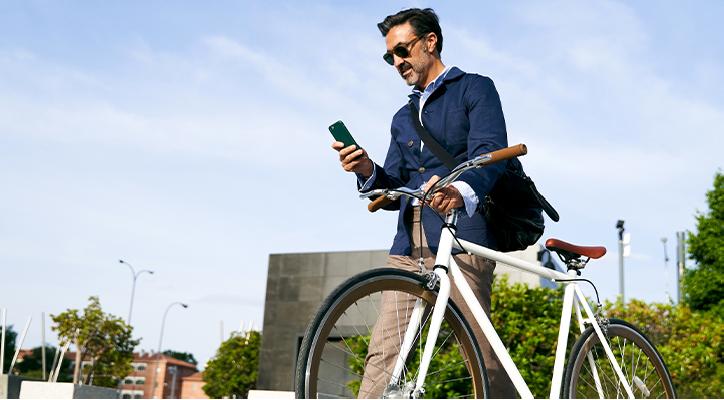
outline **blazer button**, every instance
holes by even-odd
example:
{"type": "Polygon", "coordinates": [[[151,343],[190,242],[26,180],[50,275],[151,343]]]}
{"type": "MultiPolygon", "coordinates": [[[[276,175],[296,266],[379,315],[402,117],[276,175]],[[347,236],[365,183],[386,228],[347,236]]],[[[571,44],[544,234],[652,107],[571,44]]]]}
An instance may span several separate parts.
{"type": "Polygon", "coordinates": [[[407,144],[409,146],[407,147],[412,147],[414,145],[414,141],[413,140],[409,140],[407,144]]]}
{"type": "Polygon", "coordinates": [[[419,173],[424,173],[426,169],[424,168],[426,167],[419,167],[418,170],[419,173]]]}

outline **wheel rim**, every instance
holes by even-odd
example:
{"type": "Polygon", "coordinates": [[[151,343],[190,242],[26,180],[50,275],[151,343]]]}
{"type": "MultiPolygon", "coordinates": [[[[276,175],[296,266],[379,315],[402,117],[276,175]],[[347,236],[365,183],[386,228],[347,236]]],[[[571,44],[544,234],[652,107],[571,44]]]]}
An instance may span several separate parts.
{"type": "MultiPolygon", "coordinates": [[[[609,325],[607,332],[609,345],[624,375],[629,383],[635,398],[671,398],[675,397],[668,373],[664,364],[657,352],[641,334],[633,329],[624,325],[609,325]]],[[[593,333],[588,336],[576,359],[572,376],[570,394],[572,398],[599,398],[599,388],[603,393],[603,398],[628,398],[627,394],[603,348],[597,335],[593,333]]]]}
{"type": "MultiPolygon", "coordinates": [[[[419,277],[393,276],[379,276],[365,281],[346,290],[328,310],[321,322],[312,341],[305,373],[305,393],[307,397],[357,397],[362,383],[367,344],[381,308],[383,292],[387,302],[395,298],[395,306],[403,302],[405,307],[394,307],[397,314],[404,320],[411,312],[413,299],[419,298],[432,305],[436,297],[434,292],[424,289],[419,277]]],[[[449,304],[425,384],[426,396],[452,390],[453,397],[468,398],[483,395],[482,360],[469,332],[464,327],[460,316],[456,309],[449,304]],[[440,358],[448,361],[445,365],[435,364],[440,358]],[[463,356],[475,353],[473,357],[463,356]],[[470,374],[468,365],[472,365],[470,374]]],[[[387,393],[393,396],[407,396],[414,383],[424,340],[417,340],[403,371],[399,392],[387,393]]],[[[404,328],[398,332],[397,327],[377,327],[395,341],[394,348],[398,350],[404,336],[404,328]]],[[[369,361],[369,367],[385,371],[381,376],[390,377],[394,364],[382,365],[369,361]]],[[[373,392],[387,385],[380,382],[374,388],[372,393],[362,393],[361,397],[370,396],[379,397],[383,394],[373,392]]],[[[430,313],[426,312],[421,318],[423,325],[428,326],[430,313]]],[[[422,326],[415,335],[425,337],[426,329],[422,326]]]]}

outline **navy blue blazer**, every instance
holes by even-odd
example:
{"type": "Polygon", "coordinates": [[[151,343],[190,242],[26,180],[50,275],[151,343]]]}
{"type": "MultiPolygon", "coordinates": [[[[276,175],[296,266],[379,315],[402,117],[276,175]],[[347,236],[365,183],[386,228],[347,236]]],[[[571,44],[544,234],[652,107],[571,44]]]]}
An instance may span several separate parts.
{"type": "MultiPolygon", "coordinates": [[[[499,96],[491,79],[480,75],[467,73],[453,66],[444,79],[443,84],[426,100],[422,114],[423,124],[428,131],[459,163],[484,153],[507,147],[507,133],[499,96]]],[[[410,107],[406,103],[393,117],[391,127],[391,140],[383,168],[376,164],[376,174],[371,188],[419,187],[434,175],[443,176],[451,172],[426,146],[421,150],[421,141],[412,122],[410,107]]],[[[459,214],[457,235],[462,239],[496,249],[496,243],[481,212],[481,206],[486,195],[491,189],[504,169],[504,163],[498,163],[479,169],[468,171],[459,178],[470,186],[478,197],[478,211],[470,218],[464,211],[459,214]]],[[[404,222],[405,213],[410,211],[411,198],[402,198],[384,208],[390,210],[399,210],[397,231],[390,251],[390,255],[411,255],[410,235],[404,222]]],[[[437,251],[443,222],[430,207],[424,207],[422,221],[428,244],[433,252],[437,251]]],[[[419,107],[419,94],[411,94],[410,99],[419,107]]]]}

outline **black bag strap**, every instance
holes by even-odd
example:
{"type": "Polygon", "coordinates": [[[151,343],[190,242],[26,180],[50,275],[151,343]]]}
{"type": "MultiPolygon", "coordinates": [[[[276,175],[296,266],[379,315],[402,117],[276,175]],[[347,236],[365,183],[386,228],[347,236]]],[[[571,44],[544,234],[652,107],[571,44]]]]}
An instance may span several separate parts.
{"type": "Polygon", "coordinates": [[[411,112],[411,118],[418,134],[422,141],[438,159],[442,161],[445,166],[451,170],[455,168],[458,164],[452,155],[444,149],[422,125],[419,118],[419,112],[411,99],[408,104],[411,112]]]}

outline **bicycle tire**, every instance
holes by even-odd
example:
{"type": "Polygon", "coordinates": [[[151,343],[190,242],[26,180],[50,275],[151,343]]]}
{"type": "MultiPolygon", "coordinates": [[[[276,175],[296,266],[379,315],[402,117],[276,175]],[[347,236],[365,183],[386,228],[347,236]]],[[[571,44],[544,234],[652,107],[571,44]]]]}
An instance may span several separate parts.
{"type": "MultiPolygon", "coordinates": [[[[429,304],[434,304],[438,291],[437,287],[433,290],[426,288],[427,280],[421,275],[395,268],[380,268],[358,274],[344,282],[328,296],[309,325],[300,348],[295,379],[295,393],[297,398],[321,398],[326,396],[333,397],[358,397],[354,391],[355,381],[361,381],[362,376],[352,370],[344,370],[345,361],[334,363],[323,359],[323,354],[332,354],[341,347],[340,343],[348,348],[342,349],[345,358],[352,356],[351,360],[358,363],[364,360],[349,345],[353,338],[362,338],[366,353],[367,343],[358,328],[345,328],[342,321],[351,306],[360,307],[361,299],[370,298],[369,304],[375,306],[371,296],[376,296],[383,291],[396,296],[408,295],[421,299],[429,304]],[[339,379],[339,373],[353,380],[334,383],[336,394],[323,391],[321,387],[333,385],[330,380],[339,379]],[[345,329],[351,334],[346,340],[342,333],[345,329]],[[332,372],[330,364],[343,370],[332,372]]],[[[438,338],[435,356],[446,343],[458,343],[458,351],[451,350],[459,355],[466,354],[468,359],[462,367],[470,376],[469,382],[473,392],[462,396],[467,397],[485,398],[488,391],[488,382],[482,355],[469,324],[464,318],[458,307],[450,299],[448,303],[443,324],[451,331],[442,343],[440,339],[445,333],[443,329],[438,338]],[[456,339],[448,340],[453,333],[456,339]]],[[[408,364],[413,363],[419,349],[418,344],[423,341],[418,340],[414,346],[415,354],[408,357],[408,364]]],[[[425,389],[435,372],[442,376],[442,371],[434,371],[431,363],[425,389]]],[[[366,310],[357,310],[362,315],[375,307],[368,306],[366,310]]],[[[413,371],[409,370],[407,378],[414,382],[413,371]]],[[[365,319],[366,332],[373,330],[365,319]]],[[[460,369],[460,365],[450,364],[450,368],[460,369]]],[[[399,334],[400,340],[404,335],[404,331],[399,334]]],[[[433,394],[429,390],[426,395],[433,394]]]]}
{"type": "MultiPolygon", "coordinates": [[[[662,357],[648,338],[629,322],[611,318],[605,332],[609,345],[629,383],[635,397],[676,398],[676,393],[670,375],[662,357]]],[[[589,326],[575,344],[571,352],[564,380],[564,398],[600,398],[595,377],[597,375],[603,398],[613,398],[628,397],[604,350],[594,328],[589,326]],[[595,368],[590,367],[592,360],[595,368]],[[588,355],[592,357],[590,361],[588,355]]]]}

